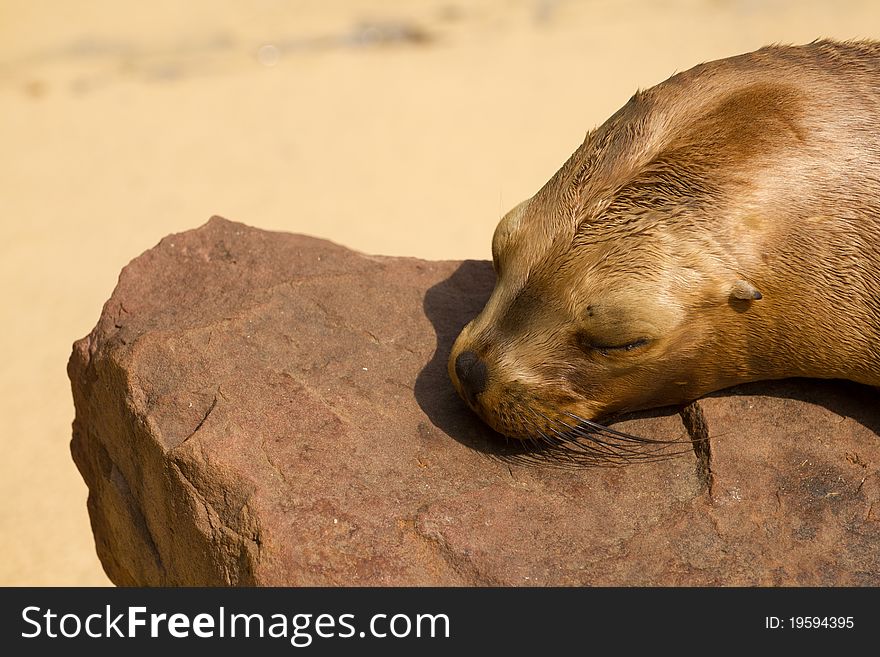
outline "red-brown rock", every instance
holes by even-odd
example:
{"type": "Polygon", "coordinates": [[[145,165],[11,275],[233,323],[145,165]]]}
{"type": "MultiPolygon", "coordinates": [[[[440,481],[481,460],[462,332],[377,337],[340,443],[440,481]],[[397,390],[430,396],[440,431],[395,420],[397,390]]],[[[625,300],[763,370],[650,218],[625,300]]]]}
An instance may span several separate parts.
{"type": "MultiPolygon", "coordinates": [[[[75,344],[69,367],[76,409],[71,450],[90,491],[88,503],[98,553],[111,580],[120,585],[590,585],[880,585],[880,419],[877,391],[845,383],[797,381],[751,385],[701,401],[712,439],[707,472],[692,451],[670,460],[617,468],[555,467],[505,445],[461,404],[446,377],[446,356],[457,331],[482,308],[494,281],[488,262],[437,262],[361,255],[319,239],[262,231],[216,218],[201,228],[168,237],[126,267],[93,332],[75,344]]],[[[617,427],[652,437],[688,439],[679,417],[671,411],[628,420],[617,427]]]]}

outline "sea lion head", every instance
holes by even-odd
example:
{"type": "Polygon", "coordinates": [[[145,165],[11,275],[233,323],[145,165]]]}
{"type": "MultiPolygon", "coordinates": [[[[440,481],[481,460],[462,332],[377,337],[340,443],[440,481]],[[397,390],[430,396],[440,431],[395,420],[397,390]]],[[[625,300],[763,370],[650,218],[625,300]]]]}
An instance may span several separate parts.
{"type": "Polygon", "coordinates": [[[452,349],[447,367],[453,384],[467,404],[498,432],[519,439],[567,434],[586,423],[621,412],[690,401],[712,391],[745,381],[776,376],[769,335],[773,330],[774,299],[763,298],[778,288],[767,264],[773,242],[790,222],[791,176],[774,175],[790,171],[791,153],[803,142],[800,91],[786,82],[714,80],[703,73],[689,72],[635,97],[603,126],[588,135],[581,147],[538,193],[509,212],[498,224],[491,246],[497,284],[481,313],[463,329],[452,349]],[[686,92],[696,79],[702,80],[698,97],[686,92]]]}
{"type": "Polygon", "coordinates": [[[637,439],[595,423],[618,412],[689,402],[714,391],[743,382],[796,376],[846,379],[880,386],[880,112],[880,43],[822,41],[799,47],[776,46],[695,67],[635,96],[604,124],[592,132],[545,186],[502,218],[491,242],[496,285],[482,312],[462,330],[449,355],[448,372],[461,397],[493,428],[509,437],[553,440],[585,436],[584,429],[596,428],[625,441],[637,439]]]}
{"type": "Polygon", "coordinates": [[[743,363],[730,362],[731,342],[742,342],[749,330],[744,315],[763,295],[731,268],[698,237],[651,220],[641,225],[582,226],[577,233],[548,239],[548,207],[534,198],[512,210],[499,224],[493,240],[493,261],[497,277],[496,287],[482,312],[463,329],[450,354],[449,374],[460,395],[488,424],[506,436],[521,438],[564,432],[583,422],[603,418],[618,412],[691,400],[714,388],[723,386],[743,363]]]}

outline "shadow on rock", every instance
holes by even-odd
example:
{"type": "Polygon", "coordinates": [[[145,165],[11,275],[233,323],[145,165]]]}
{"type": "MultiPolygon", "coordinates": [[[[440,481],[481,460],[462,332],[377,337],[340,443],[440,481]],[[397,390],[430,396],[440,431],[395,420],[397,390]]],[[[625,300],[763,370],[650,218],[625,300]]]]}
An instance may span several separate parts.
{"type": "Polygon", "coordinates": [[[423,308],[436,333],[437,346],[432,358],[420,372],[415,382],[414,391],[418,404],[435,426],[454,439],[468,447],[495,457],[504,458],[528,452],[520,444],[510,444],[509,440],[486,425],[468,408],[455,391],[447,374],[447,360],[453,344],[463,327],[482,310],[494,287],[495,277],[491,264],[487,261],[466,260],[450,277],[428,289],[424,297],[423,308]]]}
{"type": "Polygon", "coordinates": [[[722,390],[711,394],[706,397],[751,396],[758,396],[782,399],[788,399],[821,406],[838,415],[851,418],[880,437],[880,391],[872,387],[845,380],[831,380],[792,378],[781,380],[753,382],[722,390]]]}

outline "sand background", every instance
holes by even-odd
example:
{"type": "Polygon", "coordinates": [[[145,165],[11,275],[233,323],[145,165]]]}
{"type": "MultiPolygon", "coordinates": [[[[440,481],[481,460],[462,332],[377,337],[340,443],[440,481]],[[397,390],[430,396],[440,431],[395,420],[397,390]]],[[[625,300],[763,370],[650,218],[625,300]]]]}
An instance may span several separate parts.
{"type": "Polygon", "coordinates": [[[880,2],[864,1],[659,0],[655,1],[446,0],[404,1],[161,0],[149,2],[0,0],[0,274],[3,296],[0,343],[6,348],[0,373],[0,585],[101,585],[109,583],[96,559],[85,503],[87,492],[71,460],[68,447],[73,408],[65,367],[72,342],[92,329],[123,265],[167,234],[197,227],[215,213],[262,228],[314,234],[365,252],[437,259],[488,258],[492,230],[502,213],[537,190],[579,144],[586,131],[612,114],[637,88],[650,86],[699,62],[748,51],[770,42],[797,43],[820,37],[880,37],[880,2]]]}

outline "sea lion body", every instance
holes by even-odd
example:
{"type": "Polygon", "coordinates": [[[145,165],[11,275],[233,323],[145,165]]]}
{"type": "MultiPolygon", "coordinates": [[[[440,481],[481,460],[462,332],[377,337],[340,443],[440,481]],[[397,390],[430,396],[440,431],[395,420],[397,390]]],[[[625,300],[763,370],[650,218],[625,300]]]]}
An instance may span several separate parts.
{"type": "Polygon", "coordinates": [[[880,43],[822,41],[799,47],[768,47],[751,53],[698,66],[640,93],[586,139],[543,189],[502,218],[492,242],[497,284],[483,311],[463,329],[450,354],[449,373],[458,392],[485,421],[504,435],[521,438],[564,434],[582,423],[619,412],[689,402],[715,390],[749,381],[796,376],[845,379],[880,386],[880,43]]]}

